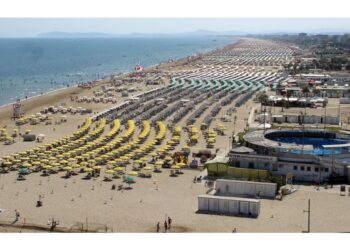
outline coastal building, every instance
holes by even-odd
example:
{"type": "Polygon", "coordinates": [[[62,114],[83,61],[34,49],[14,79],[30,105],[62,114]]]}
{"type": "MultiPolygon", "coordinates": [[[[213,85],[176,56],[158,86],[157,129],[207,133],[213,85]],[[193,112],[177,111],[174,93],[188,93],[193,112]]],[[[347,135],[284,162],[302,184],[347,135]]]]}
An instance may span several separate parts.
{"type": "Polygon", "coordinates": [[[240,150],[242,147],[234,148],[228,154],[229,166],[241,168],[267,170],[273,175],[284,176],[292,174],[294,181],[313,182],[322,182],[327,181],[331,182],[340,181],[350,181],[350,133],[344,131],[338,132],[326,130],[304,130],[294,129],[274,130],[272,129],[265,132],[261,130],[250,132],[244,135],[244,145],[247,150],[240,150]]]}

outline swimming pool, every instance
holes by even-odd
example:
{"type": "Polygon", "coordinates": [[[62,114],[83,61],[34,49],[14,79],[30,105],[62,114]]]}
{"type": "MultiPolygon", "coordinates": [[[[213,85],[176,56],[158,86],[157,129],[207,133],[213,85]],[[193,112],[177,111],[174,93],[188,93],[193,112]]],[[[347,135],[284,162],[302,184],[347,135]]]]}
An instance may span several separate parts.
{"type": "Polygon", "coordinates": [[[330,149],[326,149],[322,146],[327,145],[337,145],[346,144],[350,143],[350,141],[348,140],[335,139],[325,138],[293,137],[275,137],[269,139],[282,143],[294,144],[299,146],[306,145],[311,145],[313,148],[313,150],[307,150],[293,149],[289,150],[285,148],[280,148],[279,151],[282,152],[288,152],[296,154],[305,154],[322,155],[339,154],[343,154],[350,153],[350,148],[348,147],[339,147],[330,149]]]}

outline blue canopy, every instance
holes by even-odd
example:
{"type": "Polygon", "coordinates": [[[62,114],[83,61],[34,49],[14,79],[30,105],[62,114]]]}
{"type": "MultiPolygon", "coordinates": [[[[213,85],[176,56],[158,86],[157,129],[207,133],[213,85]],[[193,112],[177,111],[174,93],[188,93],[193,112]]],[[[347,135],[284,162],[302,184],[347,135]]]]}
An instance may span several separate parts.
{"type": "Polygon", "coordinates": [[[24,168],[20,169],[19,168],[19,173],[23,174],[28,173],[28,169],[24,168]]]}

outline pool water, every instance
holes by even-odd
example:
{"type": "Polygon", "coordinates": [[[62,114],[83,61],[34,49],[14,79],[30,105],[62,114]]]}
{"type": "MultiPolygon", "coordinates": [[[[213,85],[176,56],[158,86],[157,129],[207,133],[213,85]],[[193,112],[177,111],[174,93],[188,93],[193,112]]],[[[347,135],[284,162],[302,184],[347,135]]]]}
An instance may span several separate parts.
{"type": "MultiPolygon", "coordinates": [[[[301,145],[311,145],[313,146],[313,150],[303,150],[293,149],[289,152],[292,152],[290,153],[301,154],[326,155],[335,154],[341,154],[348,153],[350,152],[350,148],[346,147],[342,148],[326,149],[323,148],[323,145],[338,145],[350,143],[350,141],[346,140],[337,139],[323,138],[313,138],[291,137],[277,137],[272,139],[272,140],[283,143],[287,143],[301,145]]],[[[281,152],[288,152],[288,150],[286,149],[280,149],[281,152]]]]}

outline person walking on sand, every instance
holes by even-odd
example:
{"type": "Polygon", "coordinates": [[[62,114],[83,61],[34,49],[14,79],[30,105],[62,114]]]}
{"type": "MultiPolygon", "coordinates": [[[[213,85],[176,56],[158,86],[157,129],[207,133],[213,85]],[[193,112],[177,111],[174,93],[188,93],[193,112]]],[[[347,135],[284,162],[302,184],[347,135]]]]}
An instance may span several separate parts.
{"type": "Polygon", "coordinates": [[[168,225],[169,231],[171,228],[171,226],[172,220],[169,216],[168,219],[168,225]]]}
{"type": "Polygon", "coordinates": [[[15,220],[11,223],[14,224],[19,220],[20,216],[20,214],[17,210],[16,208],[15,211],[15,220]]]}
{"type": "Polygon", "coordinates": [[[158,222],[156,226],[157,233],[159,233],[160,229],[160,223],[158,222]]]}
{"type": "Polygon", "coordinates": [[[16,208],[15,211],[15,215],[17,222],[20,217],[20,215],[19,210],[18,212],[16,208]]]}
{"type": "Polygon", "coordinates": [[[166,219],[164,223],[165,233],[166,233],[168,229],[168,225],[166,219]]]}

